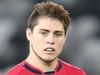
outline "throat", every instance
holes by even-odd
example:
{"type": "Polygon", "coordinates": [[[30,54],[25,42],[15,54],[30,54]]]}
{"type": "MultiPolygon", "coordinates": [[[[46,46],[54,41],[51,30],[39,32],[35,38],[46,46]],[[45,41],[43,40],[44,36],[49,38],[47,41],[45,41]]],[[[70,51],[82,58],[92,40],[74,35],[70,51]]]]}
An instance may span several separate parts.
{"type": "Polygon", "coordinates": [[[53,60],[55,61],[50,62],[46,62],[34,59],[34,58],[31,57],[33,56],[27,56],[29,57],[25,60],[34,67],[38,68],[39,69],[44,72],[49,72],[54,71],[56,66],[57,66],[57,59],[53,60]]]}
{"type": "Polygon", "coordinates": [[[36,53],[34,52],[33,47],[30,47],[31,51],[30,49],[30,53],[26,60],[26,61],[34,67],[35,67],[39,69],[44,72],[50,71],[54,71],[57,64],[57,60],[59,60],[57,58],[52,61],[47,61],[47,62],[40,59],[36,53]]]}

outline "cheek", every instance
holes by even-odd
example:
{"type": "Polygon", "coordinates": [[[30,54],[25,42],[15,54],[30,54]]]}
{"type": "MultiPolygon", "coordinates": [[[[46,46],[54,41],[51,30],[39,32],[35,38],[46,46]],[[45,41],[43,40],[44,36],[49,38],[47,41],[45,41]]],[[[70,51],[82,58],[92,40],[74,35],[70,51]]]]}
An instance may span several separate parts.
{"type": "Polygon", "coordinates": [[[60,39],[56,40],[57,42],[56,43],[58,48],[61,49],[62,49],[63,46],[65,41],[64,39],[60,39]]]}
{"type": "Polygon", "coordinates": [[[40,36],[34,36],[32,42],[34,46],[35,47],[40,48],[44,43],[44,38],[43,38],[40,36]]]}
{"type": "Polygon", "coordinates": [[[64,38],[61,38],[57,40],[57,42],[59,45],[63,45],[65,41],[64,38]]]}

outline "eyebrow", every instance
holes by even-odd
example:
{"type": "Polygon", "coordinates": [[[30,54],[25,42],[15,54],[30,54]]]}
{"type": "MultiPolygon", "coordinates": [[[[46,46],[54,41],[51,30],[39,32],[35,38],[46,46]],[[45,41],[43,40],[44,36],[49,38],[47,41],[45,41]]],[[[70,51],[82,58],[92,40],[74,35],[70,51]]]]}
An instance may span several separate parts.
{"type": "Polygon", "coordinates": [[[55,31],[55,33],[63,33],[63,31],[55,31]]]}
{"type": "Polygon", "coordinates": [[[49,32],[49,30],[45,29],[41,29],[39,30],[49,32]]]}
{"type": "MultiPolygon", "coordinates": [[[[63,33],[63,31],[61,30],[55,30],[54,33],[59,33],[57,32],[63,33]]],[[[39,29],[43,31],[49,32],[51,30],[43,29],[39,29]]]]}

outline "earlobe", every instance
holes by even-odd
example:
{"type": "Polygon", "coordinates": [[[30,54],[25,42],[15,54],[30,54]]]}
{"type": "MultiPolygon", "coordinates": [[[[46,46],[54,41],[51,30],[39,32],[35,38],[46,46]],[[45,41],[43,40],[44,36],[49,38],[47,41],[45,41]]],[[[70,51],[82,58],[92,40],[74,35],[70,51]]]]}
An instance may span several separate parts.
{"type": "Polygon", "coordinates": [[[28,41],[30,41],[32,37],[32,32],[28,27],[26,30],[26,37],[28,41]]]}

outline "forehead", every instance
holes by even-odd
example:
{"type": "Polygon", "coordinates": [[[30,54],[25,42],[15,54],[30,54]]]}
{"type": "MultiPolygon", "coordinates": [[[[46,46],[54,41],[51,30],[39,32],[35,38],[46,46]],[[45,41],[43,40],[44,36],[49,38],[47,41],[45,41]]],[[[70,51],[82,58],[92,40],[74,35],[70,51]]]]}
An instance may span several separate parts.
{"type": "Polygon", "coordinates": [[[57,30],[64,31],[63,23],[57,19],[46,17],[40,17],[37,22],[37,26],[36,24],[35,28],[42,29],[53,30],[57,30]]]}

